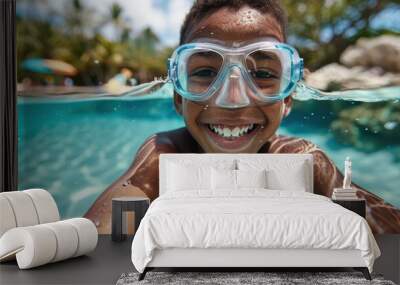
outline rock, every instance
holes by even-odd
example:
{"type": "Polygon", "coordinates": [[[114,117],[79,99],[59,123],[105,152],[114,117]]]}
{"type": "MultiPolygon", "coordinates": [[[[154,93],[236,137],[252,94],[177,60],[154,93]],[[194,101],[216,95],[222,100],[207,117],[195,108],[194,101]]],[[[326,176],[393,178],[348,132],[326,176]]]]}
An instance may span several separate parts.
{"type": "Polygon", "coordinates": [[[384,71],[391,72],[400,73],[400,37],[392,35],[384,35],[374,38],[362,38],[357,41],[356,45],[348,47],[341,55],[340,62],[346,66],[351,67],[357,66],[370,67],[374,66],[381,67],[384,71]]]}
{"type": "Polygon", "coordinates": [[[380,150],[388,145],[396,145],[400,150],[400,146],[396,142],[400,141],[400,103],[384,102],[385,103],[375,104],[363,103],[354,107],[343,109],[339,114],[337,118],[332,122],[330,127],[336,139],[342,143],[351,145],[356,148],[365,151],[375,151],[380,150]]]}
{"type": "Polygon", "coordinates": [[[388,86],[400,85],[400,74],[390,73],[389,72],[385,73],[383,69],[379,67],[365,68],[366,67],[357,66],[349,68],[345,66],[335,63],[327,65],[314,72],[309,74],[306,78],[306,85],[322,90],[327,90],[332,91],[332,90],[355,89],[371,89],[388,86]]]}

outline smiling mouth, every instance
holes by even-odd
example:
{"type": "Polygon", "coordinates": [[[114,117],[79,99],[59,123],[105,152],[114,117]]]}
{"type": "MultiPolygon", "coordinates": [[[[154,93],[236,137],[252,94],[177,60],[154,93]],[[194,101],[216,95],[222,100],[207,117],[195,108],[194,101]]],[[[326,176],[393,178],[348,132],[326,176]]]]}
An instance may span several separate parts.
{"type": "Polygon", "coordinates": [[[210,130],[219,136],[223,138],[233,140],[247,135],[251,133],[258,128],[259,124],[250,124],[238,126],[231,126],[219,124],[207,124],[208,129],[210,130]]]}
{"type": "Polygon", "coordinates": [[[239,151],[243,150],[248,147],[255,136],[259,130],[263,128],[264,124],[256,124],[253,123],[249,124],[232,125],[218,124],[202,124],[208,136],[209,140],[221,150],[224,151],[239,151]]]}

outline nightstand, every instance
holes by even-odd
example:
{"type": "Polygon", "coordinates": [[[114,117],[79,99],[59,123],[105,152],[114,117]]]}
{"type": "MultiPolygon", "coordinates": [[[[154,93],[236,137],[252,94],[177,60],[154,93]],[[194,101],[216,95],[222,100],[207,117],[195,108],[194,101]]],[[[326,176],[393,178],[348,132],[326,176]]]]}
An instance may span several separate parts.
{"type": "Polygon", "coordinates": [[[126,234],[123,232],[127,225],[126,226],[125,212],[135,212],[135,231],[137,231],[138,227],[148,208],[150,203],[150,199],[143,197],[119,197],[112,199],[112,241],[122,241],[126,239],[126,234]]]}
{"type": "Polygon", "coordinates": [[[364,199],[344,200],[340,200],[332,199],[333,202],[338,204],[345,208],[354,212],[365,218],[366,214],[366,202],[364,199]]]}

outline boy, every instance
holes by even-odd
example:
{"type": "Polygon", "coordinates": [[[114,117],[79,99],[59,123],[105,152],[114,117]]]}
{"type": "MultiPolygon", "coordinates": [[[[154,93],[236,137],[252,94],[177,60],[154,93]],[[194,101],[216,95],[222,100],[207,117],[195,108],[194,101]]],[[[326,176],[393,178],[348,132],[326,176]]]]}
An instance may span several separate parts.
{"type": "MultiPolygon", "coordinates": [[[[243,62],[236,59],[244,57],[240,53],[226,57],[233,62],[224,78],[218,83],[218,69],[222,67],[225,61],[218,57],[218,53],[213,52],[212,48],[221,49],[221,54],[248,48],[255,45],[266,45],[270,42],[284,43],[286,39],[286,16],[278,1],[270,0],[211,0],[195,2],[186,18],[181,30],[180,44],[193,43],[210,48],[193,56],[189,54],[182,57],[186,60],[188,80],[181,84],[186,89],[174,94],[174,104],[177,112],[183,116],[186,127],[153,135],[140,147],[132,165],[126,173],[100,196],[85,216],[96,222],[100,233],[110,232],[111,198],[120,196],[144,194],[152,200],[158,197],[158,158],[160,153],[225,153],[312,153],[314,158],[314,193],[330,197],[334,187],[340,187],[344,177],[322,150],[304,139],[281,136],[275,134],[283,118],[289,114],[292,104],[292,96],[282,96],[277,100],[269,100],[264,98],[281,92],[284,64],[276,53],[269,53],[264,50],[249,51],[243,62]],[[215,87],[208,97],[200,94],[206,94],[211,87],[215,87]],[[263,65],[268,65],[270,70],[261,69],[263,65]],[[128,187],[121,186],[127,182],[133,185],[128,187]],[[252,71],[246,76],[247,68],[252,71]],[[207,97],[200,100],[200,96],[207,97]]],[[[400,211],[373,194],[356,185],[351,185],[358,190],[358,197],[367,199],[367,220],[374,233],[400,233],[400,211]]]]}

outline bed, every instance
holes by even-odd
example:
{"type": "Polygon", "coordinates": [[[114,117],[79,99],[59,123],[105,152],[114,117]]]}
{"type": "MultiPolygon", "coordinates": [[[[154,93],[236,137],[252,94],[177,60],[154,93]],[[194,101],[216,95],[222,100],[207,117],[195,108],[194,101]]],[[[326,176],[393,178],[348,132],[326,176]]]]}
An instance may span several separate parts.
{"type": "Polygon", "coordinates": [[[234,267],[238,269],[260,267],[351,267],[362,271],[366,279],[370,279],[374,261],[380,254],[379,248],[365,219],[333,202],[329,198],[313,193],[313,157],[309,154],[161,154],[159,162],[159,197],[154,200],[136,232],[132,245],[132,261],[135,267],[140,272],[139,281],[145,277],[146,272],[154,268],[191,267],[234,267]]]}

